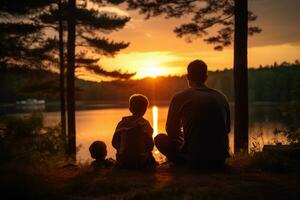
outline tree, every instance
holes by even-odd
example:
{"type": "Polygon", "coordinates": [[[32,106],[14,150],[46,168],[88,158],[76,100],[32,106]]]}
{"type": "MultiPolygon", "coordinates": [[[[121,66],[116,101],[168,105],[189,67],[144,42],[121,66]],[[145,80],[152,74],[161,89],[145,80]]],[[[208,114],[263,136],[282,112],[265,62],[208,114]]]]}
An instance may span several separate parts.
{"type": "Polygon", "coordinates": [[[68,151],[69,155],[74,156],[74,159],[76,159],[76,142],[75,109],[75,40],[76,22],[75,18],[76,8],[76,0],[68,0],[68,28],[67,51],[67,107],[68,113],[67,111],[68,117],[68,151]]]}
{"type": "MultiPolygon", "coordinates": [[[[4,33],[4,40],[2,40],[3,44],[9,46],[9,51],[6,50],[3,54],[3,60],[2,65],[6,67],[9,65],[13,65],[15,67],[26,67],[42,69],[49,69],[49,62],[56,65],[59,62],[60,68],[60,86],[61,108],[61,131],[64,139],[64,143],[66,143],[66,130],[65,125],[66,123],[64,97],[64,74],[63,41],[63,29],[61,17],[60,16],[58,31],[59,29],[59,42],[54,38],[47,37],[44,30],[49,27],[37,19],[52,6],[57,3],[59,8],[61,8],[62,0],[34,1],[26,1],[15,0],[11,1],[4,1],[2,9],[2,16],[3,22],[2,26],[6,26],[11,31],[4,33]],[[59,51],[59,60],[55,58],[57,48],[59,51]],[[30,31],[26,32],[26,27],[30,31]],[[55,45],[59,44],[59,48],[55,45]]],[[[48,86],[57,84],[52,80],[39,80],[39,82],[34,81],[29,85],[25,86],[23,90],[36,90],[31,92],[35,93],[42,88],[45,93],[49,92],[48,86]],[[36,84],[42,86],[37,89],[36,84]]],[[[57,87],[53,86],[56,90],[57,87]]]]}
{"type": "Polygon", "coordinates": [[[61,130],[64,142],[65,148],[65,152],[67,149],[67,139],[66,120],[66,111],[65,92],[65,67],[64,48],[64,40],[63,11],[63,3],[65,3],[61,0],[57,0],[58,12],[58,37],[59,35],[58,43],[59,49],[58,47],[59,53],[59,67],[60,71],[59,78],[60,101],[60,105],[61,125],[61,130]]]}
{"type": "MultiPolygon", "coordinates": [[[[123,78],[129,78],[135,74],[123,73],[117,71],[109,72],[95,64],[99,62],[99,58],[89,58],[86,53],[81,52],[76,55],[75,49],[77,45],[82,46],[86,48],[89,47],[103,55],[112,56],[117,52],[127,47],[130,43],[109,41],[109,39],[102,37],[102,38],[98,36],[96,31],[109,32],[125,27],[123,26],[131,19],[128,17],[120,17],[115,14],[111,16],[105,13],[102,13],[98,10],[91,9],[87,8],[86,4],[80,7],[77,7],[76,0],[68,0],[68,14],[67,12],[68,19],[68,30],[67,53],[67,96],[68,118],[68,138],[69,154],[75,158],[76,152],[76,143],[75,110],[75,67],[82,67],[97,74],[123,78]],[[76,45],[76,35],[78,38],[78,42],[76,45]]],[[[91,1],[100,5],[104,5],[102,1],[91,1]]],[[[118,1],[106,1],[109,3],[118,3],[118,1]]]]}
{"type": "Polygon", "coordinates": [[[1,67],[17,66],[18,67],[45,68],[48,66],[43,61],[53,59],[46,54],[53,48],[54,44],[55,45],[53,40],[45,39],[42,31],[43,27],[36,23],[32,19],[36,14],[42,12],[48,4],[49,5],[52,1],[50,0],[43,1],[33,0],[29,1],[15,0],[2,0],[0,6],[0,26],[1,30],[0,34],[1,38],[0,45],[1,45],[0,56],[0,63],[1,67]],[[36,59],[38,57],[41,59],[36,59]]]}
{"type": "Polygon", "coordinates": [[[175,34],[179,37],[185,37],[189,43],[190,41],[199,37],[205,37],[204,41],[209,44],[213,44],[215,50],[221,50],[225,47],[230,46],[234,40],[234,77],[235,99],[235,152],[248,148],[248,99],[247,76],[247,34],[251,35],[262,32],[260,28],[255,26],[248,27],[248,21],[250,22],[255,21],[257,17],[250,11],[248,11],[247,0],[184,0],[180,1],[168,0],[127,0],[129,9],[138,9],[142,15],[143,13],[147,18],[163,15],[167,18],[179,18],[186,15],[191,15],[190,22],[182,24],[174,29],[175,34]],[[215,35],[210,35],[208,30],[215,26],[219,29],[215,35]]]}
{"type": "Polygon", "coordinates": [[[235,15],[234,50],[234,79],[235,101],[235,109],[234,128],[235,132],[234,137],[234,151],[237,152],[244,151],[248,152],[248,73],[247,50],[248,28],[248,18],[247,20],[248,12],[248,0],[235,0],[234,15],[235,15]]]}
{"type": "MultiPolygon", "coordinates": [[[[64,56],[63,27],[68,24],[68,48],[67,55],[68,65],[73,67],[68,67],[68,79],[67,83],[69,114],[69,128],[70,134],[68,134],[69,153],[74,155],[76,151],[75,140],[75,105],[74,90],[75,70],[81,68],[98,75],[124,79],[132,77],[135,73],[123,73],[117,70],[113,71],[107,71],[98,64],[99,58],[89,58],[88,50],[96,52],[106,56],[113,56],[117,52],[129,45],[129,43],[109,41],[107,38],[99,37],[98,31],[109,32],[120,29],[129,21],[129,17],[119,17],[116,15],[104,13],[94,9],[88,9],[86,4],[79,4],[78,8],[75,1],[68,2],[73,7],[67,7],[66,1],[54,0],[42,1],[34,0],[27,1],[15,0],[9,1],[5,0],[3,4],[1,2],[0,11],[1,17],[5,19],[0,22],[0,26],[5,29],[4,33],[0,33],[6,39],[1,41],[4,47],[10,47],[9,51],[0,51],[2,66],[14,65],[45,68],[50,68],[54,65],[60,67],[60,93],[62,105],[62,123],[64,119],[63,103],[64,93],[64,56]],[[58,30],[59,40],[57,41],[56,36],[51,38],[52,33],[58,30]],[[75,52],[75,46],[82,46],[80,51],[75,52]],[[20,18],[25,20],[15,22],[14,20],[20,18]],[[11,13],[16,14],[17,12],[18,16],[11,16],[11,13]],[[78,43],[75,43],[76,36],[78,43]]],[[[103,5],[103,1],[91,1],[99,5],[103,5]]],[[[118,3],[118,1],[110,1],[113,3],[118,3]]]]}

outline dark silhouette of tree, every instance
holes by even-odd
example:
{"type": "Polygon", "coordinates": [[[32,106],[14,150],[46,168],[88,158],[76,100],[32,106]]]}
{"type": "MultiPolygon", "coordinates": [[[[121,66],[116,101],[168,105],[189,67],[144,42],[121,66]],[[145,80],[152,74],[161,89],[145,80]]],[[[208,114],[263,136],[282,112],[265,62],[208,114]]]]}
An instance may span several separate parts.
{"type": "MultiPolygon", "coordinates": [[[[76,142],[75,109],[75,68],[84,68],[97,74],[114,77],[123,78],[131,78],[135,73],[122,73],[118,71],[109,72],[105,70],[97,65],[99,58],[93,59],[95,58],[88,57],[87,53],[83,52],[76,53],[75,48],[79,46],[92,49],[93,51],[106,56],[113,56],[122,49],[126,48],[130,44],[125,42],[114,42],[105,37],[101,37],[97,34],[97,30],[100,32],[109,32],[118,30],[124,27],[125,24],[131,19],[127,16],[123,17],[117,16],[116,14],[110,15],[106,13],[102,13],[98,10],[88,8],[86,3],[77,7],[75,0],[68,0],[68,7],[67,17],[68,27],[67,56],[67,89],[68,137],[69,155],[76,156],[76,142]]],[[[101,1],[90,1],[103,6],[105,2],[101,1]]],[[[119,1],[105,1],[108,3],[119,3],[119,1]]]]}
{"type": "Polygon", "coordinates": [[[59,46],[59,58],[60,78],[59,82],[60,88],[59,86],[60,94],[60,103],[61,123],[61,129],[64,141],[65,149],[66,152],[67,148],[67,139],[66,120],[66,111],[65,92],[65,67],[64,48],[64,35],[63,16],[63,4],[62,0],[58,0],[57,4],[58,6],[58,26],[59,42],[58,40],[59,46]]]}
{"type": "Polygon", "coordinates": [[[138,9],[142,15],[143,13],[147,18],[163,15],[167,18],[179,18],[187,15],[191,16],[190,22],[181,25],[175,28],[174,31],[178,37],[185,37],[189,43],[194,39],[200,37],[205,37],[203,40],[209,44],[213,44],[215,50],[221,50],[225,47],[229,46],[234,40],[234,71],[235,105],[235,151],[247,150],[248,144],[248,98],[247,75],[247,36],[262,32],[260,28],[255,26],[248,27],[248,21],[250,22],[255,21],[257,17],[250,11],[248,11],[248,0],[184,0],[180,1],[168,0],[127,0],[129,9],[138,9]],[[219,28],[215,35],[209,35],[209,29],[215,26],[219,28]]]}
{"type": "MultiPolygon", "coordinates": [[[[61,132],[64,139],[64,143],[66,143],[66,123],[65,110],[64,89],[63,40],[63,33],[62,20],[59,20],[59,42],[54,38],[47,37],[47,35],[45,31],[46,25],[37,20],[40,15],[48,10],[52,5],[57,4],[59,8],[62,4],[62,0],[34,1],[36,0],[28,1],[13,0],[11,1],[4,1],[2,5],[2,21],[5,26],[10,29],[10,33],[4,33],[6,40],[2,40],[2,42],[10,47],[9,51],[5,51],[4,54],[5,62],[1,63],[6,67],[11,64],[15,67],[26,67],[42,69],[49,69],[49,62],[55,64],[59,61],[60,69],[60,88],[55,87],[56,82],[54,79],[46,80],[40,80],[39,86],[44,85],[49,87],[42,87],[43,93],[47,93],[52,90],[54,95],[56,93],[53,89],[60,89],[61,105],[61,132]],[[55,58],[55,53],[58,48],[59,52],[59,60],[55,58]],[[24,28],[31,28],[30,32],[24,31],[24,28]],[[59,44],[59,48],[55,45],[59,44]]],[[[41,88],[35,86],[33,81],[29,87],[37,93],[41,88]]],[[[24,90],[28,89],[25,85],[24,90]]]]}
{"type": "MultiPolygon", "coordinates": [[[[60,68],[60,87],[61,105],[62,129],[63,133],[65,129],[64,94],[64,78],[65,74],[64,63],[64,55],[67,55],[68,66],[74,66],[68,69],[67,91],[68,95],[67,99],[70,112],[68,122],[74,126],[70,125],[68,130],[73,134],[68,134],[69,153],[73,155],[75,151],[75,119],[74,115],[75,107],[75,92],[74,81],[76,68],[82,68],[97,75],[123,79],[127,79],[133,76],[135,73],[124,73],[118,70],[112,71],[107,71],[98,64],[99,58],[93,58],[89,57],[91,52],[106,56],[113,56],[119,51],[127,47],[130,43],[122,42],[114,42],[105,37],[100,37],[99,32],[108,33],[122,28],[131,19],[128,17],[120,17],[115,14],[110,14],[87,8],[86,1],[80,1],[77,8],[76,1],[67,2],[75,4],[75,12],[67,6],[66,1],[58,0],[51,0],[41,2],[37,0],[25,1],[15,0],[9,1],[5,0],[0,8],[0,16],[1,20],[0,25],[5,32],[0,33],[6,39],[1,41],[4,47],[8,47],[9,51],[3,50],[0,51],[1,59],[0,57],[1,66],[16,65],[20,67],[26,66],[47,69],[54,64],[60,68]],[[68,28],[66,32],[70,41],[67,46],[68,52],[64,51],[64,27],[68,28]],[[58,31],[58,38],[51,36],[53,31],[58,31]],[[79,50],[75,52],[75,46],[80,46],[79,50]]],[[[118,3],[118,1],[91,1],[89,2],[94,2],[101,6],[105,3],[118,3]]]]}
{"type": "Polygon", "coordinates": [[[1,47],[0,54],[0,59],[1,67],[18,66],[36,68],[45,68],[48,66],[43,62],[46,60],[52,60],[53,58],[46,54],[55,46],[55,42],[50,39],[45,39],[42,31],[43,27],[32,20],[36,13],[42,12],[51,2],[50,0],[42,1],[33,0],[29,1],[15,0],[11,1],[7,0],[2,0],[0,6],[0,27],[1,31],[0,33],[1,39],[0,43],[1,47]]]}
{"type": "Polygon", "coordinates": [[[234,48],[234,83],[235,99],[234,132],[235,130],[234,139],[234,150],[236,153],[242,151],[248,152],[248,62],[247,57],[248,25],[248,0],[235,0],[234,15],[235,15],[234,48]]]}
{"type": "Polygon", "coordinates": [[[75,37],[76,31],[76,18],[75,20],[76,14],[75,16],[76,10],[76,0],[68,0],[68,25],[67,48],[67,105],[68,127],[68,151],[69,155],[73,157],[74,161],[76,158],[76,129],[75,122],[76,124],[75,117],[75,43],[76,35],[75,37]]]}
{"type": "MultiPolygon", "coordinates": [[[[184,37],[189,42],[200,37],[204,37],[204,41],[214,45],[215,50],[221,50],[225,47],[229,46],[233,42],[234,24],[234,8],[235,0],[182,0],[178,1],[172,0],[127,0],[129,9],[133,10],[138,9],[140,13],[146,16],[146,19],[162,15],[167,18],[180,18],[189,15],[190,22],[182,24],[174,29],[174,33],[179,37],[184,37]],[[209,30],[213,27],[217,27],[218,31],[214,35],[209,33],[209,30]]],[[[256,26],[249,26],[249,35],[262,32],[260,28],[256,26]]],[[[249,23],[254,21],[258,18],[253,12],[249,11],[248,14],[249,23]]]]}

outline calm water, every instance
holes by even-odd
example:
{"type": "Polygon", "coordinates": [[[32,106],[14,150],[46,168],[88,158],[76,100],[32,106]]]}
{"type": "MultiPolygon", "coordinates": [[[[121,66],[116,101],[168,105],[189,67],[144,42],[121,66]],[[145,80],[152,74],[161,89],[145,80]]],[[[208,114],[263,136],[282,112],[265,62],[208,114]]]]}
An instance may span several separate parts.
{"type": "MultiPolygon", "coordinates": [[[[112,109],[101,109],[77,111],[76,116],[77,146],[79,146],[78,159],[80,161],[85,161],[90,160],[90,156],[88,150],[90,144],[96,140],[102,140],[107,144],[108,152],[108,157],[115,158],[115,150],[111,144],[112,135],[118,122],[120,121],[122,117],[130,114],[127,108],[114,108],[112,109]]],[[[279,118],[279,108],[276,106],[260,106],[256,107],[250,108],[250,124],[249,128],[250,134],[250,146],[254,143],[259,143],[261,149],[263,144],[269,144],[278,141],[285,141],[282,136],[274,136],[273,132],[274,128],[284,127],[283,119],[279,118]]],[[[145,114],[145,118],[148,119],[154,128],[154,137],[157,133],[161,133],[165,132],[165,125],[168,109],[166,106],[162,107],[156,107],[156,106],[148,109],[147,113],[145,114]]],[[[46,125],[53,125],[58,123],[60,119],[60,115],[59,112],[45,112],[45,121],[46,125]]],[[[233,129],[230,135],[230,143],[231,153],[233,150],[233,129]]],[[[163,158],[156,150],[154,151],[156,158],[161,159],[163,158]]]]}

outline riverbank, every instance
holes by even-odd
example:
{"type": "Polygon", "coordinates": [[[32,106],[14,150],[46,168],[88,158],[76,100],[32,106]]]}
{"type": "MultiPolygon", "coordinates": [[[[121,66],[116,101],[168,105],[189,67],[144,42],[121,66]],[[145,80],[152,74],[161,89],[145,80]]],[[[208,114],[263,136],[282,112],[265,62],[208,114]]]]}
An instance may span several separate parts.
{"type": "Polygon", "coordinates": [[[134,171],[115,169],[104,169],[94,170],[88,166],[79,166],[71,165],[63,167],[38,169],[38,170],[24,167],[18,168],[8,165],[0,167],[1,176],[0,185],[2,195],[1,199],[70,199],[82,200],[91,199],[133,199],[137,200],[150,199],[162,199],[166,200],[179,199],[231,199],[255,200],[264,199],[284,199],[295,200],[300,198],[300,178],[299,173],[276,173],[248,167],[240,164],[244,163],[230,162],[223,171],[214,171],[200,170],[178,167],[171,167],[168,165],[159,166],[155,171],[134,171]]]}

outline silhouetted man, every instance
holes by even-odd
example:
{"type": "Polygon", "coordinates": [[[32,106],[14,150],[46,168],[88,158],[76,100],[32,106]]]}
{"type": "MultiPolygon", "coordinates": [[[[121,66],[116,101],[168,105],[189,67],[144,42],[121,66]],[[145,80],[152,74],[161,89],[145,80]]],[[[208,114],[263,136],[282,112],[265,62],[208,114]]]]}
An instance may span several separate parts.
{"type": "Polygon", "coordinates": [[[230,114],[229,105],[226,97],[220,92],[210,88],[205,85],[207,78],[207,66],[202,60],[195,60],[189,64],[187,70],[188,72],[187,77],[189,85],[189,88],[175,95],[172,99],[169,108],[166,126],[167,135],[165,134],[159,134],[155,139],[155,144],[160,152],[166,156],[169,161],[176,163],[186,163],[202,167],[214,168],[223,166],[226,158],[229,156],[228,138],[228,134],[230,131],[230,114]]]}

